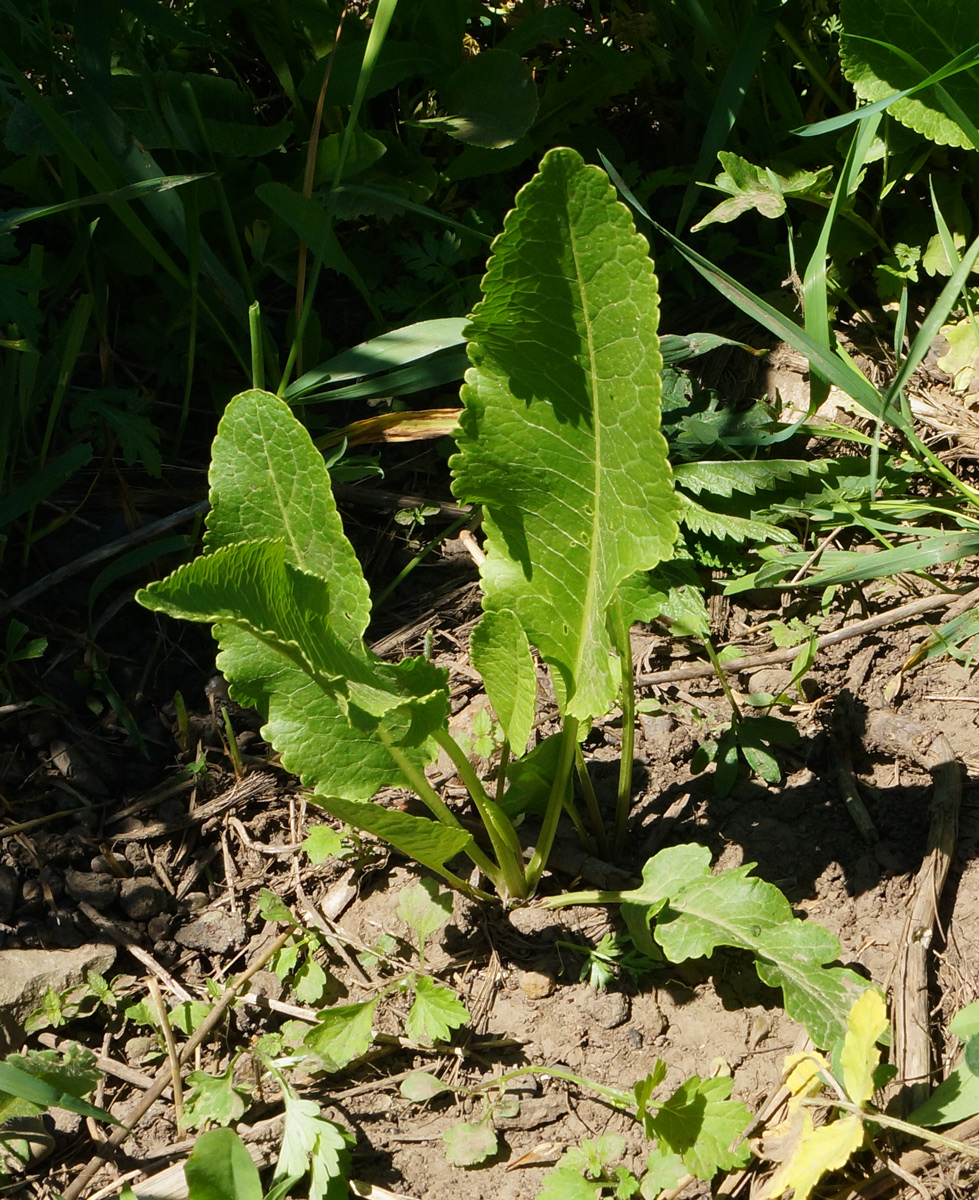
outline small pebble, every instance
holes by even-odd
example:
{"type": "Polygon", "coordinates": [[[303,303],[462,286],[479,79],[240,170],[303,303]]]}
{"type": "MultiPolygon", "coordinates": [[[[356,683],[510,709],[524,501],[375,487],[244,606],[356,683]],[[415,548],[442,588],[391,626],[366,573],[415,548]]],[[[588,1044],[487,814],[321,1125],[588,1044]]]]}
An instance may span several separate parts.
{"type": "Polygon", "coordinates": [[[169,896],[164,889],[142,877],[123,880],[121,887],[120,904],[129,919],[137,921],[145,921],[166,911],[169,903],[169,896]]]}
{"type": "Polygon", "coordinates": [[[97,910],[104,910],[114,903],[120,894],[120,880],[109,875],[68,869],[65,873],[65,887],[70,896],[77,901],[87,903],[97,910]]]}
{"type": "Polygon", "coordinates": [[[519,988],[527,997],[533,1000],[539,1000],[551,996],[555,990],[555,980],[548,973],[529,970],[519,972],[517,979],[519,988]]]}
{"type": "Polygon", "coordinates": [[[151,940],[155,942],[159,941],[165,938],[168,934],[171,922],[171,917],[164,913],[153,916],[147,923],[147,933],[151,940]]]}
{"type": "Polygon", "coordinates": [[[630,1006],[628,998],[620,992],[606,992],[597,994],[588,1005],[588,1011],[594,1018],[600,1027],[606,1029],[613,1029],[625,1024],[630,1018],[630,1006]]]}
{"type": "Polygon", "coordinates": [[[186,948],[212,953],[223,953],[236,949],[244,942],[246,931],[244,922],[240,916],[219,911],[211,911],[203,914],[187,925],[176,931],[174,936],[177,943],[186,948]]]}

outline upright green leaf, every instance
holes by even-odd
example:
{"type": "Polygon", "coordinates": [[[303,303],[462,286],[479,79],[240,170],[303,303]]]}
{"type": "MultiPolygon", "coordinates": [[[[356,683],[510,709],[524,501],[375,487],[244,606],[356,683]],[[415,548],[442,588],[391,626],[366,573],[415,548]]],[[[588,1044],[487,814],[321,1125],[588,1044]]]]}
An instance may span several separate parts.
{"type": "Polygon", "coordinates": [[[332,600],[331,621],[338,635],[359,639],[366,628],[370,613],[369,592],[358,561],[341,525],[323,458],[287,404],[269,393],[255,390],[236,395],[226,409],[213,444],[209,478],[212,509],[207,518],[206,551],[241,541],[281,539],[287,547],[286,561],[307,573],[329,581],[332,600]]]}
{"type": "Polygon", "coordinates": [[[188,619],[213,622],[221,651],[217,660],[237,701],[257,708],[266,719],[265,736],[280,751],[284,765],[325,794],[356,801],[368,799],[384,786],[405,786],[407,781],[384,742],[388,741],[419,769],[435,756],[427,740],[447,713],[446,674],[422,659],[407,659],[393,667],[369,655],[361,637],[369,617],[369,597],[360,566],[341,526],[323,458],[285,403],[260,390],[237,396],[228,407],[215,440],[211,473],[211,502],[204,556],[138,594],[143,605],[188,619]]]}
{"type": "Polygon", "coordinates": [[[486,692],[508,740],[518,757],[523,754],[532,730],[536,706],[537,676],[526,635],[516,615],[507,608],[486,613],[480,623],[473,628],[470,639],[470,651],[473,664],[482,677],[486,692]]]}
{"type": "Polygon", "coordinates": [[[658,288],[647,246],[604,174],[567,148],[547,153],[538,174],[520,193],[494,249],[468,334],[471,366],[462,394],[465,405],[453,466],[457,496],[484,505],[488,557],[482,569],[486,611],[512,609],[546,661],[561,673],[571,716],[587,719],[610,708],[618,679],[611,666],[605,613],[621,579],[670,556],[675,538],[672,483],[665,441],[659,431],[661,357],[658,342],[658,288]]]}
{"type": "Polygon", "coordinates": [[[309,1171],[308,1200],[322,1200],[327,1196],[346,1195],[346,1187],[333,1186],[333,1181],[346,1180],[349,1168],[349,1146],[353,1139],[338,1125],[322,1117],[318,1105],[313,1101],[295,1098],[287,1089],[284,1093],[285,1120],[281,1149],[272,1184],[273,1191],[287,1180],[296,1181],[309,1171]]]}

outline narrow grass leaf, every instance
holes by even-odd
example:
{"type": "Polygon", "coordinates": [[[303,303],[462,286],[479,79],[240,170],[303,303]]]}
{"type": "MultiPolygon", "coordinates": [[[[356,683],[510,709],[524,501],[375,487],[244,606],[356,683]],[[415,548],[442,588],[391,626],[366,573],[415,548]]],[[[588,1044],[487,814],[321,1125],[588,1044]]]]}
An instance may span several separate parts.
{"type": "Polygon", "coordinates": [[[385,333],[344,351],[309,371],[293,383],[283,394],[284,400],[291,401],[314,389],[387,372],[451,347],[464,345],[465,318],[442,318],[419,322],[385,333]]]}
{"type": "Polygon", "coordinates": [[[99,1121],[107,1121],[113,1124],[120,1124],[110,1113],[39,1078],[8,1063],[0,1062],[0,1092],[24,1100],[40,1109],[59,1108],[99,1121]]]}
{"type": "Polygon", "coordinates": [[[79,470],[91,461],[93,452],[90,443],[81,443],[50,460],[40,469],[35,471],[22,483],[7,494],[0,503],[0,529],[4,528],[52,494],[79,470]]]}
{"type": "MultiPolygon", "coordinates": [[[[845,360],[830,352],[798,325],[683,242],[654,220],[640,203],[604,155],[599,155],[620,193],[637,213],[643,217],[708,281],[746,315],[804,354],[814,368],[875,416],[880,416],[883,410],[881,395],[870,381],[845,360]]],[[[889,412],[886,419],[891,424],[903,430],[907,428],[907,422],[901,413],[889,412]]]]}
{"type": "Polygon", "coordinates": [[[839,552],[833,556],[837,565],[809,576],[799,582],[802,586],[823,586],[888,577],[899,573],[923,570],[979,552],[979,533],[969,532],[929,537],[904,545],[870,554],[854,552],[839,552]]]}

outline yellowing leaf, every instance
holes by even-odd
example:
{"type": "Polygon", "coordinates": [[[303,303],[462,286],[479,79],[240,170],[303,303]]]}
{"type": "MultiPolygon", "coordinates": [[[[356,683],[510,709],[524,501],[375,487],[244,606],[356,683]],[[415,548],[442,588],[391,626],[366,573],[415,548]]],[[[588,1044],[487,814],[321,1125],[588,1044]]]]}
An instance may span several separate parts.
{"type": "Polygon", "coordinates": [[[863,1129],[860,1117],[853,1115],[818,1129],[813,1128],[812,1118],[808,1109],[800,1109],[797,1115],[802,1118],[797,1125],[797,1142],[791,1154],[772,1178],[761,1200],[774,1200],[790,1188],[795,1188],[793,1200],[806,1200],[823,1175],[844,1166],[863,1141],[863,1129]]]}
{"type": "Polygon", "coordinates": [[[966,318],[961,321],[943,326],[940,332],[947,339],[949,347],[947,353],[937,360],[938,367],[952,377],[955,391],[961,393],[972,393],[979,389],[979,333],[972,318],[966,318]]]}
{"type": "Polygon", "coordinates": [[[795,1096],[814,1095],[822,1085],[819,1072],[829,1072],[829,1065],[824,1056],[814,1051],[786,1056],[785,1065],[785,1086],[795,1096]]]}
{"type": "Polygon", "coordinates": [[[853,1005],[848,1023],[848,1028],[840,1058],[843,1071],[843,1081],[846,1092],[854,1104],[863,1105],[870,1099],[873,1092],[873,1074],[879,1062],[879,1053],[875,1044],[888,1027],[884,1000],[877,991],[867,989],[853,1005]]]}

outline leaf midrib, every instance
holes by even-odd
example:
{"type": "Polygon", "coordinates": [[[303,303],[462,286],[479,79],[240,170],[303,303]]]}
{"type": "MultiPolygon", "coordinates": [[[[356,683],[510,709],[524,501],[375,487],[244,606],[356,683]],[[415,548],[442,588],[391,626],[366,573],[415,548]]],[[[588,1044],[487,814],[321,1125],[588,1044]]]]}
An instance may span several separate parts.
{"type": "Polygon", "coordinates": [[[282,527],[286,533],[293,555],[293,564],[301,569],[305,568],[305,556],[301,553],[300,548],[295,536],[292,523],[289,519],[288,510],[280,484],[279,473],[276,469],[269,450],[270,440],[262,419],[263,415],[259,409],[258,417],[262,439],[262,451],[267,463],[267,476],[272,484],[276,500],[280,513],[282,527]]]}
{"type": "Polygon", "coordinates": [[[589,546],[589,567],[585,603],[582,607],[582,623],[578,633],[574,670],[575,692],[579,690],[582,673],[582,661],[585,648],[588,643],[588,628],[591,623],[590,615],[596,602],[597,577],[598,537],[600,520],[602,475],[601,468],[601,430],[595,366],[595,346],[592,322],[588,311],[585,284],[581,270],[578,253],[576,230],[573,223],[568,221],[568,242],[571,250],[586,336],[589,368],[589,384],[594,448],[593,453],[593,508],[589,546]]]}

